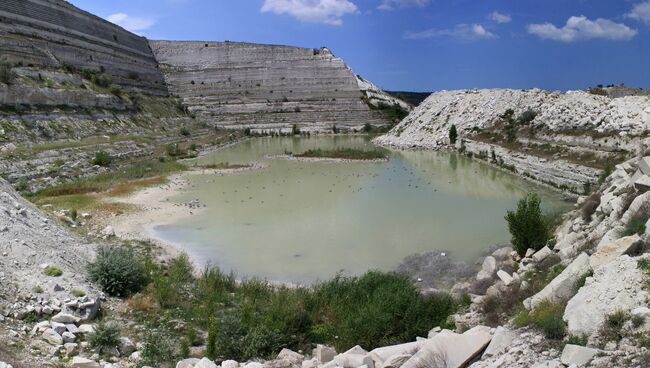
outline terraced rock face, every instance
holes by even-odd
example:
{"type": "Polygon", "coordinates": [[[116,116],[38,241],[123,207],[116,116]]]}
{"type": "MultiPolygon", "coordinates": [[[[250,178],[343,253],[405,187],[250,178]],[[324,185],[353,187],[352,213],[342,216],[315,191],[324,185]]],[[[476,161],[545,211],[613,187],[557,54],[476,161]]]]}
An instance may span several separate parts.
{"type": "Polygon", "coordinates": [[[94,15],[83,11],[61,0],[1,0],[0,5],[0,57],[7,58],[9,62],[44,68],[59,68],[63,66],[70,66],[77,69],[88,68],[105,71],[115,83],[127,90],[156,95],[168,95],[161,73],[157,69],[157,65],[146,40],[94,15]]]}
{"type": "MultiPolygon", "coordinates": [[[[360,127],[367,123],[378,125],[386,124],[387,120],[380,112],[370,107],[371,103],[395,103],[396,99],[387,96],[386,100],[377,97],[381,92],[366,93],[360,86],[360,82],[343,61],[324,48],[319,50],[295,47],[226,42],[196,42],[150,41],[151,47],[164,75],[172,94],[182,97],[191,110],[212,124],[229,128],[254,127],[260,129],[276,129],[289,127],[294,124],[311,129],[330,129],[335,124],[339,127],[360,127]]],[[[365,89],[377,88],[367,82],[365,89]]],[[[408,104],[399,101],[406,109],[408,104]]]]}

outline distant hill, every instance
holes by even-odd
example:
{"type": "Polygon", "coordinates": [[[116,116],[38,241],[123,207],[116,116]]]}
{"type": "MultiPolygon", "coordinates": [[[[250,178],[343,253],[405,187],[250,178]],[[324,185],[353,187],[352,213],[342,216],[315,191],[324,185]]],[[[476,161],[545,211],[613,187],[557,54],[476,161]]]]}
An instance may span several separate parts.
{"type": "Polygon", "coordinates": [[[428,92],[415,92],[393,91],[385,91],[389,94],[395,97],[407,102],[412,105],[417,107],[420,103],[424,101],[432,93],[428,92]]]}

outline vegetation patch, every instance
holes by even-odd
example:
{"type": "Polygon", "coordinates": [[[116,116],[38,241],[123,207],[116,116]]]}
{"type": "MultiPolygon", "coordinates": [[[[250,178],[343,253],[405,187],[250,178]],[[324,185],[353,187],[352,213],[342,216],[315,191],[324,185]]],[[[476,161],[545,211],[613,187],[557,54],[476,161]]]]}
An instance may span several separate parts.
{"type": "Polygon", "coordinates": [[[366,150],[350,148],[338,148],[340,149],[333,150],[311,149],[303,153],[294,155],[294,157],[309,158],[329,158],[338,159],[361,160],[370,160],[387,159],[387,154],[382,150],[376,149],[370,150],[366,150]]]}
{"type": "Polygon", "coordinates": [[[100,352],[109,350],[118,346],[119,342],[120,335],[120,331],[119,326],[115,323],[111,322],[107,323],[101,321],[95,326],[95,330],[88,335],[88,342],[91,347],[100,351],[100,352]]]}
{"type": "MultiPolygon", "coordinates": [[[[410,341],[425,334],[434,326],[446,326],[447,317],[455,312],[460,303],[445,293],[423,296],[405,275],[372,271],[357,277],[337,276],[331,280],[319,283],[310,288],[272,285],[266,281],[254,278],[237,281],[234,273],[227,274],[215,267],[207,267],[198,275],[193,274],[192,266],[187,256],[182,256],[163,266],[152,265],[148,272],[151,276],[149,286],[129,299],[130,310],[159,335],[174,335],[176,351],[188,351],[189,345],[202,343],[199,335],[206,334],[207,355],[215,359],[226,358],[244,361],[253,358],[269,358],[274,356],[284,347],[295,351],[308,349],[316,343],[331,344],[341,351],[358,344],[370,348],[410,341]],[[186,322],[182,330],[162,332],[167,320],[178,318],[186,322]]],[[[151,353],[152,361],[160,354],[151,353]]]]}
{"type": "Polygon", "coordinates": [[[64,273],[63,272],[59,267],[49,265],[51,266],[47,266],[44,270],[44,274],[47,276],[54,277],[58,277],[62,275],[64,273]]]}
{"type": "Polygon", "coordinates": [[[251,165],[245,164],[231,164],[228,162],[222,162],[218,163],[215,163],[203,165],[199,165],[195,166],[195,167],[207,169],[226,170],[242,169],[251,167],[251,165]]]}
{"type": "Polygon", "coordinates": [[[513,247],[522,258],[528,249],[532,249],[536,251],[544,247],[551,237],[551,233],[548,219],[543,214],[541,208],[541,198],[535,193],[529,193],[519,201],[515,211],[508,211],[505,217],[511,234],[513,247]]]}
{"type": "Polygon", "coordinates": [[[88,265],[88,274],[91,281],[99,285],[103,291],[112,296],[124,297],[142,290],[148,281],[147,267],[144,260],[131,249],[124,247],[105,247],[98,251],[95,262],[88,265]]]}

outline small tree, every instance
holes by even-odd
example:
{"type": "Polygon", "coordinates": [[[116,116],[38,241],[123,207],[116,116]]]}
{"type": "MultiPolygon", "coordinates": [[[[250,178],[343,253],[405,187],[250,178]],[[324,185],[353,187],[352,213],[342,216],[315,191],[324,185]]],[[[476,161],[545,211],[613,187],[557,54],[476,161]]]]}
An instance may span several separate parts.
{"type": "Polygon", "coordinates": [[[96,152],[95,157],[92,162],[92,164],[105,167],[110,165],[112,161],[112,156],[108,153],[104,151],[98,151],[100,152],[96,152]]]}
{"type": "Polygon", "coordinates": [[[216,359],[217,354],[216,349],[216,337],[217,333],[216,329],[216,325],[214,321],[211,321],[208,328],[208,333],[206,345],[206,356],[211,359],[216,359]]]}
{"type": "Polygon", "coordinates": [[[292,135],[300,135],[301,133],[300,128],[295,124],[293,124],[292,129],[292,135]]]}
{"type": "Polygon", "coordinates": [[[95,262],[88,265],[88,274],[91,281],[99,285],[103,291],[112,296],[124,297],[139,291],[147,284],[147,268],[144,260],[129,248],[123,247],[107,247],[99,249],[95,262]]]}
{"type": "Polygon", "coordinates": [[[452,124],[449,130],[449,134],[450,144],[454,145],[456,142],[458,134],[457,133],[457,129],[455,125],[453,124],[452,124]]]}
{"type": "Polygon", "coordinates": [[[0,82],[9,85],[13,83],[16,77],[15,73],[14,73],[12,64],[8,61],[5,59],[0,59],[0,82]]]}
{"type": "Polygon", "coordinates": [[[510,232],[512,236],[512,243],[514,248],[520,256],[524,256],[528,248],[538,250],[545,246],[550,237],[550,229],[541,209],[541,200],[536,193],[528,193],[525,197],[519,200],[516,211],[508,211],[505,217],[510,232]]]}

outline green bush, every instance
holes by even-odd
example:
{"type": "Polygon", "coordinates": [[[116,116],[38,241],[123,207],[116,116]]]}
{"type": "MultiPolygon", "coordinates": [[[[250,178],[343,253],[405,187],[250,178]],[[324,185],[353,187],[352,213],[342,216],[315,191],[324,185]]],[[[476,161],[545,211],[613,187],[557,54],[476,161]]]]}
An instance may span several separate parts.
{"type": "Polygon", "coordinates": [[[165,147],[167,154],[171,157],[178,157],[184,155],[185,153],[179,146],[178,144],[169,144],[165,147]]]}
{"type": "Polygon", "coordinates": [[[505,217],[512,239],[513,246],[520,256],[524,256],[528,248],[538,250],[545,246],[551,236],[548,222],[542,214],[540,197],[535,193],[529,193],[519,201],[515,211],[508,211],[505,217]]]}
{"type": "Polygon", "coordinates": [[[561,303],[554,303],[547,300],[544,300],[536,306],[534,310],[529,315],[529,321],[541,329],[546,337],[552,339],[562,339],[566,333],[566,326],[563,320],[565,305],[561,303]]]}
{"type": "Polygon", "coordinates": [[[59,267],[55,266],[48,266],[44,269],[44,273],[46,276],[57,277],[61,276],[63,273],[63,272],[59,267]]]}
{"type": "Polygon", "coordinates": [[[110,323],[99,322],[96,326],[94,331],[88,335],[88,341],[91,348],[98,349],[101,351],[111,349],[115,347],[119,344],[120,332],[119,326],[115,323],[112,322],[110,323]]]}
{"type": "Polygon", "coordinates": [[[14,82],[16,78],[16,74],[13,70],[13,66],[10,62],[5,59],[0,59],[0,82],[5,84],[10,85],[14,82]]]}
{"type": "Polygon", "coordinates": [[[180,130],[180,134],[183,136],[189,136],[191,135],[190,130],[186,127],[182,127],[180,130]]]}
{"type": "Polygon", "coordinates": [[[111,84],[108,88],[110,93],[118,97],[122,96],[122,89],[119,85],[113,84],[111,84]]]}
{"type": "Polygon", "coordinates": [[[155,329],[147,329],[144,336],[143,347],[141,354],[140,366],[164,367],[175,362],[177,355],[175,350],[174,341],[166,331],[155,329]]]}
{"type": "Polygon", "coordinates": [[[112,162],[112,156],[107,152],[103,151],[100,151],[96,152],[95,157],[92,162],[93,165],[96,165],[105,167],[109,166],[112,162]]]}
{"type": "Polygon", "coordinates": [[[104,247],[99,250],[95,262],[88,265],[88,272],[90,280],[100,286],[102,290],[112,296],[124,297],[141,290],[146,285],[147,279],[147,269],[144,260],[129,248],[123,247],[104,247]]]}
{"type": "Polygon", "coordinates": [[[300,128],[295,124],[293,124],[292,127],[292,135],[300,135],[301,133],[300,128]]]}
{"type": "Polygon", "coordinates": [[[456,143],[458,134],[457,133],[457,129],[455,125],[453,124],[452,124],[449,130],[449,136],[450,144],[453,145],[456,143]]]}
{"type": "Polygon", "coordinates": [[[606,317],[605,324],[601,333],[602,336],[609,340],[613,340],[618,341],[623,338],[622,331],[624,325],[630,318],[629,314],[622,310],[617,310],[606,317]]]}
{"type": "Polygon", "coordinates": [[[567,337],[566,342],[568,344],[583,346],[586,346],[588,342],[588,335],[571,335],[567,337]]]}
{"type": "Polygon", "coordinates": [[[536,117],[538,113],[532,109],[528,109],[522,113],[517,119],[517,123],[520,125],[526,125],[533,121],[536,117]]]}

